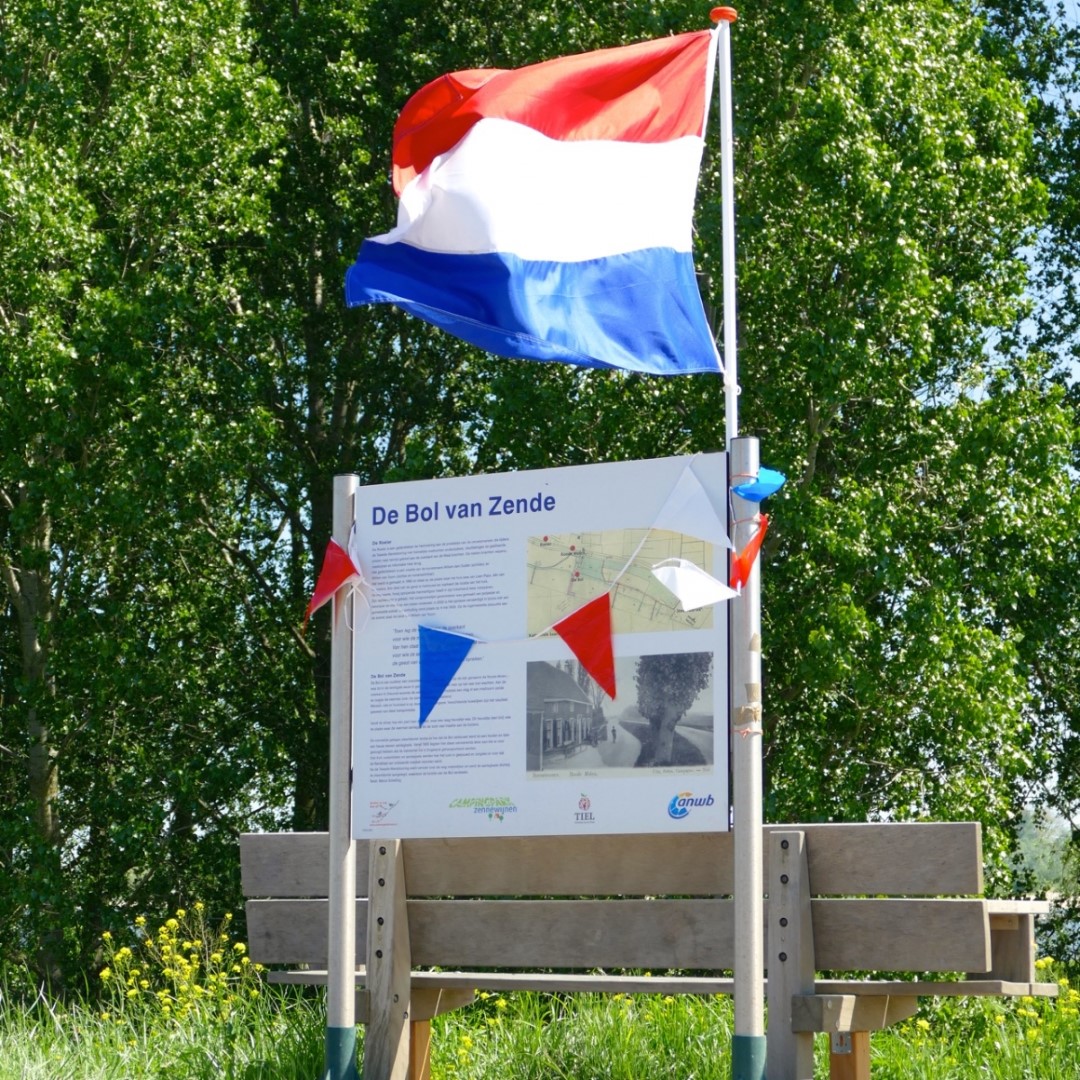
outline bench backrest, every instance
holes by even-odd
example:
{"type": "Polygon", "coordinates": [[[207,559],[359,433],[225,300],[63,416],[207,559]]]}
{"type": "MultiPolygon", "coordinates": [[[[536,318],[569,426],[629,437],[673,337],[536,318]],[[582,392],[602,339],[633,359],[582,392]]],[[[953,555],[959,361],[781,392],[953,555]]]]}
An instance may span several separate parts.
{"type": "MultiPolygon", "coordinates": [[[[731,970],[734,950],[733,914],[734,846],[732,834],[655,835],[411,840],[402,844],[411,960],[417,966],[497,968],[598,968],[731,970]]],[[[981,833],[978,823],[890,823],[886,824],[767,826],[765,865],[776,862],[769,837],[780,829],[805,831],[815,962],[818,970],[986,971],[990,966],[986,906],[981,899],[928,900],[924,897],[976,897],[983,891],[981,833]]],[[[315,834],[250,834],[241,838],[243,880],[252,957],[262,963],[324,965],[327,959],[327,837],[315,834]]],[[[357,964],[366,957],[368,862],[364,843],[357,860],[357,964]]]]}

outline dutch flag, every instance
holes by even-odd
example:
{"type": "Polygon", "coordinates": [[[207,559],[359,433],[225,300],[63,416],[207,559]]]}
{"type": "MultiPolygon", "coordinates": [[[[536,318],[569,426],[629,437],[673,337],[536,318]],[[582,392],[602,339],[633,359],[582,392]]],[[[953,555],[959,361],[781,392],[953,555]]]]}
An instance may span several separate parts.
{"type": "Polygon", "coordinates": [[[692,259],[692,218],[716,50],[714,29],[568,57],[514,70],[482,69],[447,74],[424,87],[408,101],[395,126],[392,175],[399,200],[397,228],[365,241],[345,280],[347,304],[391,303],[493,354],[658,374],[720,371],[719,357],[703,308],[692,259]]]}

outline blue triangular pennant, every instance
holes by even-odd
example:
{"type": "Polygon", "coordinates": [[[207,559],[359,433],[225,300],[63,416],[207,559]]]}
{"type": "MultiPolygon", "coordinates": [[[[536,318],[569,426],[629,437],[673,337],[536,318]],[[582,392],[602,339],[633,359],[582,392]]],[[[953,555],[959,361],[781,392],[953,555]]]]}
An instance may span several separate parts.
{"type": "Polygon", "coordinates": [[[451,632],[419,625],[420,712],[418,724],[422,727],[468,654],[475,639],[451,632]]]}
{"type": "Polygon", "coordinates": [[[754,482],[733,486],[732,491],[741,498],[752,502],[759,503],[780,489],[786,481],[785,475],[775,470],[763,467],[759,471],[757,478],[754,482]]]}

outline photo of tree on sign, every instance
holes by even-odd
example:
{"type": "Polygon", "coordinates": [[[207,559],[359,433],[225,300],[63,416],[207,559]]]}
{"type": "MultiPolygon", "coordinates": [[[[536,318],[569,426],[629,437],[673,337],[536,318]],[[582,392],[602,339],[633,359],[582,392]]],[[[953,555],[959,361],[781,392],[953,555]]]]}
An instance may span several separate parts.
{"type": "Polygon", "coordinates": [[[625,710],[621,723],[632,730],[642,744],[637,766],[695,765],[712,763],[713,721],[710,694],[713,657],[709,652],[660,655],[645,655],[637,658],[634,680],[637,693],[636,708],[625,710]],[[633,712],[642,718],[635,724],[633,712]]]}
{"type": "Polygon", "coordinates": [[[548,773],[566,770],[607,770],[608,776],[623,769],[628,777],[636,767],[706,767],[714,765],[714,721],[712,655],[708,652],[616,657],[617,699],[610,700],[577,660],[527,664],[527,771],[548,773]]]}

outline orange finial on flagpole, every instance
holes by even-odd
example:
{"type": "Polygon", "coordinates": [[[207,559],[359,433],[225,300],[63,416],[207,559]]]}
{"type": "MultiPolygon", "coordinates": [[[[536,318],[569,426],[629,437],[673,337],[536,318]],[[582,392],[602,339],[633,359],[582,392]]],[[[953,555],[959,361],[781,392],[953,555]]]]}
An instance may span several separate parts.
{"type": "Polygon", "coordinates": [[[717,23],[721,21],[732,22],[736,21],[738,15],[735,8],[724,6],[712,8],[710,14],[710,18],[713,23],[717,23]]]}

